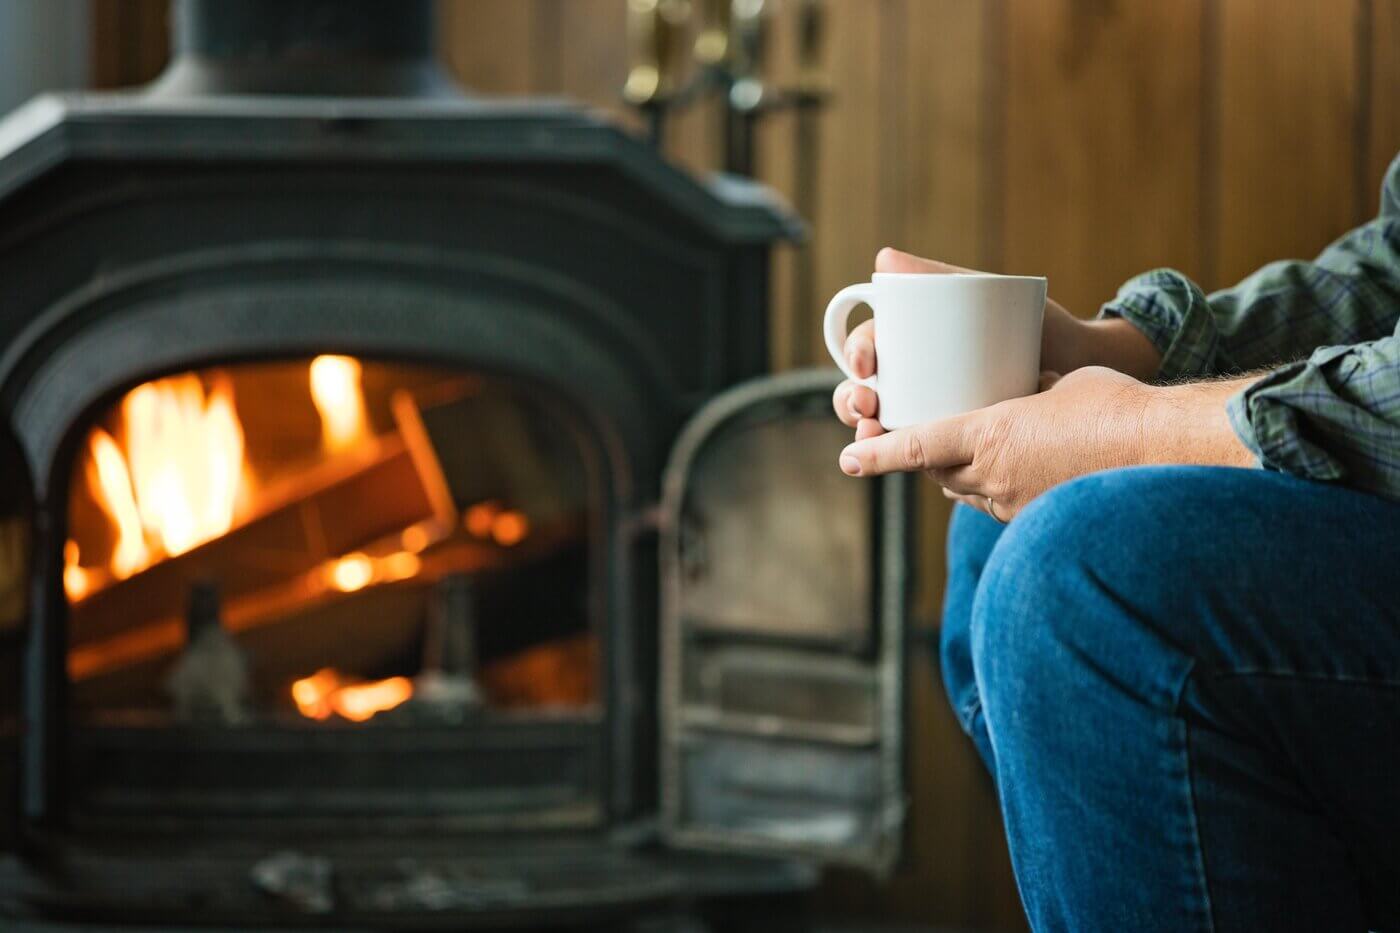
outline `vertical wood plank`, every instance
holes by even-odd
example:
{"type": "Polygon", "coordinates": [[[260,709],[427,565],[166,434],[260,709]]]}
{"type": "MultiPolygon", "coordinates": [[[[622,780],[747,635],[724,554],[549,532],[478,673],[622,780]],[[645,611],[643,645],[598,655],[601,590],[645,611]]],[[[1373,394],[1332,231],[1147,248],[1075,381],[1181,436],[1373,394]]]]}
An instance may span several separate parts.
{"type": "Polygon", "coordinates": [[[143,84],[155,78],[168,60],[170,43],[167,0],[94,0],[92,8],[91,82],[94,88],[107,89],[143,84]]]}
{"type": "Polygon", "coordinates": [[[634,113],[622,102],[621,89],[626,77],[626,0],[564,0],[560,12],[559,33],[562,45],[559,51],[560,91],[569,97],[605,111],[626,122],[633,123],[634,113]]]}
{"type": "Polygon", "coordinates": [[[900,125],[894,162],[886,167],[903,214],[897,231],[890,233],[908,251],[979,269],[986,264],[986,155],[983,150],[991,117],[986,106],[989,69],[983,68],[989,5],[979,0],[917,0],[906,3],[900,28],[906,42],[898,92],[900,125]]]}
{"type": "Polygon", "coordinates": [[[1379,192],[1386,169],[1400,151],[1400,0],[1372,0],[1370,40],[1370,84],[1367,140],[1368,144],[1367,167],[1363,184],[1369,210],[1374,211],[1379,198],[1379,192]]]}
{"type": "MultiPolygon", "coordinates": [[[[888,12],[885,2],[829,3],[829,72],[834,92],[819,132],[821,160],[818,176],[822,197],[812,224],[812,248],[815,259],[815,293],[826,298],[848,284],[870,279],[875,252],[894,235],[892,218],[882,216],[881,177],[892,169],[890,141],[884,135],[885,109],[898,103],[882,97],[881,69],[888,66],[882,41],[882,17],[888,12]]],[[[819,360],[816,347],[810,348],[809,359],[819,360]]]]}
{"type": "Polygon", "coordinates": [[[439,44],[442,62],[468,90],[492,95],[519,95],[539,92],[537,57],[555,55],[558,49],[537,49],[534,40],[540,19],[539,12],[540,0],[443,0],[438,5],[439,44]]]}
{"type": "Polygon", "coordinates": [[[1124,279],[1156,265],[1172,265],[1198,275],[1203,261],[1198,234],[1201,199],[1200,121],[1202,0],[1147,4],[1108,0],[1006,0],[1006,178],[1001,189],[1005,272],[1049,275],[1051,294],[1077,314],[1092,315],[1124,279]]]}
{"type": "Polygon", "coordinates": [[[1358,108],[1357,21],[1363,0],[1289,4],[1284,11],[1274,0],[1218,0],[1221,4],[1218,198],[1219,216],[1220,284],[1230,284],[1269,261],[1292,257],[1311,258],[1329,241],[1357,223],[1358,108]]]}

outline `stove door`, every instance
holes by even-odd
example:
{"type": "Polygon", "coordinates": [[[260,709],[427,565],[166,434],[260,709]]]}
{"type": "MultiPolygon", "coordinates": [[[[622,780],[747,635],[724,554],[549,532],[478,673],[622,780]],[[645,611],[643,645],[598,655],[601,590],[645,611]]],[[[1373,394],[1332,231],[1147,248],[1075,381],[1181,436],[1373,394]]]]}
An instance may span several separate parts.
{"type": "Polygon", "coordinates": [[[905,805],[903,770],[903,679],[912,484],[907,476],[861,481],[840,474],[836,458],[851,436],[830,411],[835,372],[805,371],[746,383],[713,400],[684,429],[665,472],[662,507],[661,776],[663,823],[672,845],[705,849],[804,856],[886,873],[898,855],[905,805]]]}

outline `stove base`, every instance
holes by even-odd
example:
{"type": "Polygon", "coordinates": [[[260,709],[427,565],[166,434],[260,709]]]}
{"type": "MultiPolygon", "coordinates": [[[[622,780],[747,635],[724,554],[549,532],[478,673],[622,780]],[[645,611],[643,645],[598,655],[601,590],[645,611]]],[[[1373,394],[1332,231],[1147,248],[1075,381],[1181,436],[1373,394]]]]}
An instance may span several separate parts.
{"type": "MultiPolygon", "coordinates": [[[[0,862],[0,916],[7,931],[29,922],[36,929],[88,933],[106,922],[146,925],[153,930],[232,929],[443,930],[558,927],[571,929],[650,930],[655,917],[711,915],[796,920],[803,896],[816,882],[816,869],[800,863],[599,844],[506,844],[489,853],[444,839],[425,844],[387,840],[379,844],[332,844],[271,850],[238,843],[142,853],[139,844],[99,847],[66,845],[57,856],[23,862],[13,858],[0,862]],[[287,883],[268,883],[269,874],[287,883]]],[[[760,929],[773,933],[774,921],[765,919],[760,929]]]]}

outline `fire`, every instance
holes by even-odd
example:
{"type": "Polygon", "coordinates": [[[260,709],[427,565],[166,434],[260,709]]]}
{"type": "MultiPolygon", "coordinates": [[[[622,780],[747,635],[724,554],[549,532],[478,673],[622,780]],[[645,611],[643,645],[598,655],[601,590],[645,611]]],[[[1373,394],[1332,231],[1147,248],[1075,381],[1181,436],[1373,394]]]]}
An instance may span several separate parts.
{"type": "Polygon", "coordinates": [[[463,515],[463,523],[468,532],[476,538],[493,540],[502,547],[511,547],[521,542],[529,534],[530,524],[526,515],[518,510],[502,508],[501,504],[493,500],[486,500],[470,506],[463,515]]]}
{"type": "MultiPolygon", "coordinates": [[[[217,379],[208,395],[197,375],[189,374],[138,385],[121,401],[123,444],[99,427],[90,436],[88,477],[95,497],[114,527],[117,539],[109,562],[113,578],[124,579],[163,556],[180,554],[227,531],[234,523],[235,509],[245,484],[244,438],[234,405],[231,386],[226,379],[217,379]]],[[[72,598],[89,591],[91,570],[77,565],[75,555],[65,570],[65,586],[72,598]]]]}
{"type": "Polygon", "coordinates": [[[322,442],[325,449],[334,452],[343,451],[360,442],[368,433],[365,403],[361,385],[361,365],[358,360],[347,356],[323,355],[312,360],[309,371],[311,395],[322,420],[322,442]]]}
{"type": "MultiPolygon", "coordinates": [[[[75,602],[111,580],[122,580],[166,557],[179,555],[232,529],[250,491],[243,428],[234,403],[232,384],[227,377],[216,375],[207,391],[198,374],[188,373],[143,384],[129,392],[120,403],[121,424],[116,436],[99,427],[90,433],[87,474],[95,499],[114,529],[116,542],[109,560],[110,576],[100,568],[78,566],[76,555],[65,562],[65,590],[75,602]]],[[[309,365],[310,395],[322,418],[322,444],[329,451],[342,451],[369,436],[359,361],[347,356],[317,356],[309,365]]],[[[332,570],[331,584],[348,592],[371,582],[363,562],[344,563],[344,559],[332,570]]]]}
{"type": "Polygon", "coordinates": [[[377,681],[358,683],[347,683],[339,672],[331,668],[323,668],[312,675],[295,681],[291,688],[292,697],[301,715],[316,720],[327,720],[333,713],[353,722],[364,722],[378,713],[396,708],[413,695],[413,681],[401,676],[377,681]]]}
{"type": "Polygon", "coordinates": [[[300,679],[293,683],[291,693],[300,713],[305,717],[318,720],[328,719],[333,711],[329,699],[341,685],[340,675],[332,669],[324,668],[309,677],[300,679]]]}
{"type": "Polygon", "coordinates": [[[77,541],[70,540],[65,543],[64,554],[65,566],[64,570],[63,581],[65,592],[69,599],[74,602],[80,601],[88,592],[91,587],[90,572],[79,564],[80,556],[77,541]]]}
{"type": "Polygon", "coordinates": [[[516,545],[526,537],[529,531],[529,522],[525,515],[518,511],[511,510],[502,513],[495,518],[491,527],[491,534],[496,543],[505,547],[510,547],[516,545]]]}
{"type": "MultiPolygon", "coordinates": [[[[105,507],[117,531],[118,539],[111,558],[111,571],[119,578],[124,578],[147,564],[150,556],[143,534],[141,517],[134,496],[131,479],[126,460],[117,444],[108,433],[99,428],[94,430],[91,439],[92,468],[90,475],[93,479],[97,498],[105,507]]],[[[74,554],[78,553],[76,542],[68,542],[74,545],[74,554]]]]}
{"type": "Polygon", "coordinates": [[[204,387],[197,375],[187,374],[140,385],[124,398],[122,408],[126,438],[126,455],[142,523],[150,537],[158,541],[165,555],[176,556],[231,529],[237,500],[244,475],[244,435],[233,404],[232,388],[227,379],[218,379],[206,398],[204,387]]]}
{"type": "Polygon", "coordinates": [[[377,713],[393,709],[410,698],[413,692],[412,682],[406,677],[398,676],[374,682],[343,687],[330,696],[332,706],[339,715],[354,722],[365,722],[377,713]]]}
{"type": "Polygon", "coordinates": [[[499,503],[489,500],[476,503],[468,508],[464,515],[464,524],[469,533],[475,537],[484,539],[490,536],[493,523],[501,510],[499,503]]]}
{"type": "Polygon", "coordinates": [[[355,552],[328,563],[329,582],[335,588],[343,592],[354,592],[368,585],[374,579],[374,566],[372,561],[366,554],[355,552]]]}

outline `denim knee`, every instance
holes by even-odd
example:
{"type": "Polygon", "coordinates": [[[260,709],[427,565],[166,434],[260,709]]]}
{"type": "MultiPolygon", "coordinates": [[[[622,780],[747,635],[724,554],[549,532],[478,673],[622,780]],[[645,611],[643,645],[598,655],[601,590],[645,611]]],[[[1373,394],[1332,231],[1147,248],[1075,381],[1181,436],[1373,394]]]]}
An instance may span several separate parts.
{"type": "Polygon", "coordinates": [[[1117,470],[1083,477],[1049,491],[1025,509],[1007,529],[987,562],[973,605],[971,633],[972,661],[984,712],[994,731],[998,712],[1022,718],[1074,716],[1066,703],[1082,703],[1087,681],[1106,679],[1154,704],[1173,705],[1190,663],[1159,621],[1170,614],[1161,603],[1170,590],[1151,555],[1165,532],[1160,490],[1178,480],[1167,470],[1117,470]]]}
{"type": "Polygon", "coordinates": [[[940,634],[940,668],[942,680],[950,702],[964,731],[973,736],[979,703],[971,659],[970,634],[973,601],[986,564],[1003,530],[1002,526],[987,516],[965,505],[954,507],[947,538],[947,576],[940,634]]]}

